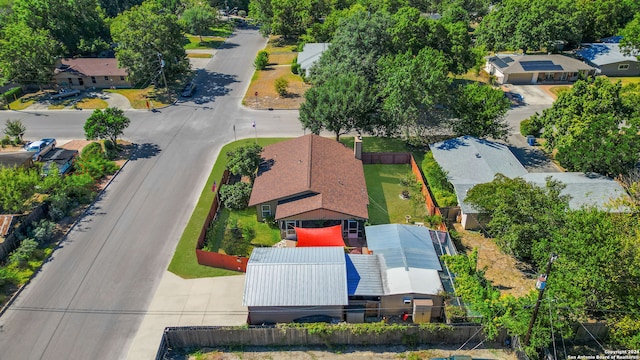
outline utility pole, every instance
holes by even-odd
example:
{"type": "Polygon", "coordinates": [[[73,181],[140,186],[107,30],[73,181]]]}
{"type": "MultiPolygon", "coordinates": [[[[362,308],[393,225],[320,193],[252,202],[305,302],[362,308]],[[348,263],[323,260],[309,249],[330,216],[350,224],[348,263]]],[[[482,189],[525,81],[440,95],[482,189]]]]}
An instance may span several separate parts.
{"type": "Polygon", "coordinates": [[[536,303],[534,309],[530,323],[524,341],[524,345],[528,347],[530,340],[531,332],[537,318],[538,313],[540,304],[543,298],[544,293],[546,288],[546,283],[548,279],[552,264],[558,257],[556,254],[552,253],[546,267],[546,273],[541,275],[536,283],[536,287],[539,291],[539,295],[536,303]]]}
{"type": "Polygon", "coordinates": [[[161,72],[165,86],[165,88],[168,88],[166,79],[164,71],[165,62],[162,58],[162,54],[158,52],[157,55],[160,63],[161,71],[161,72]]]}

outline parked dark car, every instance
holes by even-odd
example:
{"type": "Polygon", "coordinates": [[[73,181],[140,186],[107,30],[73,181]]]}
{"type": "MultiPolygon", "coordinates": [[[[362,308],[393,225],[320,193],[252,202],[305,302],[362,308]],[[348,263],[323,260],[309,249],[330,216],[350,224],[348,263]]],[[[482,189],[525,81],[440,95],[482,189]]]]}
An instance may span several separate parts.
{"type": "Polygon", "coordinates": [[[185,87],[182,93],[182,96],[185,97],[191,97],[194,93],[196,89],[196,87],[195,83],[191,82],[185,86],[185,87]]]}

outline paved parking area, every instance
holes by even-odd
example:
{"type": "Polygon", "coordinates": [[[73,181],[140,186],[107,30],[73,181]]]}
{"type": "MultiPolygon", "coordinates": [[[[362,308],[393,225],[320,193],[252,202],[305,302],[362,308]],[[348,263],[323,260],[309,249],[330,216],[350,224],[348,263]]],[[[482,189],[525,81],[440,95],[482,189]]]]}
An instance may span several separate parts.
{"type": "Polygon", "coordinates": [[[555,99],[551,95],[544,90],[541,86],[537,85],[518,85],[506,84],[502,87],[513,93],[520,94],[523,98],[524,103],[528,105],[551,105],[555,99]]]}

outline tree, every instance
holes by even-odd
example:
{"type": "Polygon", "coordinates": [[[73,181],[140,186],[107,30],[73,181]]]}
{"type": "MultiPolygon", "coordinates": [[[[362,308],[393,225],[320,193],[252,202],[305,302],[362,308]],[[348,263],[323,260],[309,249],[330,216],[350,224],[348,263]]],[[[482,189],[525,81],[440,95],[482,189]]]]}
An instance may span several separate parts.
{"type": "Polygon", "coordinates": [[[507,49],[511,50],[522,49],[525,53],[530,50],[538,50],[542,49],[549,50],[554,49],[557,41],[566,41],[574,44],[580,41],[579,13],[572,0],[549,1],[545,0],[503,0],[496,8],[484,17],[477,30],[477,42],[486,46],[488,50],[498,51],[507,49]]]}
{"type": "Polygon", "coordinates": [[[143,0],[120,0],[116,1],[108,0],[99,0],[101,9],[103,9],[108,17],[112,18],[129,9],[134,6],[142,4],[143,0]]]}
{"type": "Polygon", "coordinates": [[[106,43],[109,39],[108,30],[99,10],[98,0],[15,0],[12,8],[15,21],[26,24],[33,32],[48,31],[52,38],[61,44],[62,50],[59,55],[78,55],[82,41],[86,47],[95,42],[106,43]]]}
{"type": "Polygon", "coordinates": [[[377,101],[373,90],[366,79],[360,75],[339,73],[324,82],[309,89],[305,94],[305,102],[300,105],[300,120],[304,129],[310,129],[313,133],[318,134],[324,129],[334,132],[338,141],[340,136],[352,131],[365,132],[372,132],[376,126],[381,125],[374,116],[377,109],[377,101]]]}
{"type": "Polygon", "coordinates": [[[568,206],[569,198],[559,194],[564,187],[562,183],[548,179],[545,188],[527,182],[520,178],[510,179],[501,174],[497,174],[492,182],[477,185],[468,191],[465,201],[480,210],[483,215],[490,218],[487,227],[488,232],[495,237],[496,242],[504,252],[514,255],[517,259],[538,263],[545,262],[534,257],[541,256],[545,260],[550,250],[550,244],[558,228],[562,226],[568,206]]]}
{"type": "Polygon", "coordinates": [[[577,81],[571,90],[561,93],[551,108],[545,110],[543,114],[532,118],[537,127],[545,127],[542,136],[546,141],[544,145],[548,151],[556,150],[556,158],[562,166],[572,171],[594,172],[614,176],[627,172],[637,163],[640,156],[640,138],[639,131],[640,119],[630,116],[634,112],[626,106],[621,96],[621,83],[613,84],[606,78],[598,78],[594,81],[577,81]]]}
{"type": "Polygon", "coordinates": [[[19,168],[0,168],[0,187],[2,190],[0,193],[0,213],[20,213],[28,209],[27,200],[32,197],[35,192],[36,186],[40,180],[39,171],[34,168],[29,169],[19,168]]]}
{"type": "Polygon", "coordinates": [[[5,122],[5,126],[4,133],[8,136],[13,137],[22,143],[23,139],[23,136],[26,131],[26,127],[22,124],[21,120],[10,120],[10,119],[5,122]]]}
{"type": "Polygon", "coordinates": [[[251,193],[251,184],[244,182],[240,181],[232,185],[226,185],[221,187],[220,192],[220,198],[225,207],[230,209],[241,210],[247,208],[251,193]]]}
{"type": "Polygon", "coordinates": [[[238,148],[227,153],[227,168],[233,175],[240,176],[249,176],[252,180],[256,178],[258,167],[262,160],[261,155],[263,148],[257,144],[251,144],[253,145],[248,145],[238,148]]]}
{"type": "Polygon", "coordinates": [[[387,30],[391,24],[390,15],[386,12],[370,14],[363,11],[357,11],[342,20],[331,42],[331,46],[322,55],[316,64],[311,69],[310,79],[314,84],[318,84],[338,73],[363,76],[372,87],[375,82],[376,78],[377,61],[383,56],[389,53],[392,48],[390,35],[387,30]]]}
{"type": "Polygon", "coordinates": [[[311,0],[271,0],[273,15],[271,26],[272,34],[276,34],[281,35],[285,38],[294,37],[304,34],[308,26],[312,24],[314,20],[311,15],[311,0]]]}
{"type": "Polygon", "coordinates": [[[633,19],[628,23],[625,26],[620,32],[623,37],[620,42],[621,49],[627,54],[636,54],[637,50],[640,49],[640,13],[636,13],[633,19]]]}
{"type": "Polygon", "coordinates": [[[180,19],[189,33],[199,35],[201,43],[202,41],[202,34],[211,28],[215,23],[217,19],[214,12],[215,10],[207,4],[200,4],[188,8],[184,11],[180,19]]]}
{"type": "Polygon", "coordinates": [[[117,108],[109,107],[103,110],[96,109],[85,123],[84,128],[86,138],[90,140],[93,139],[109,139],[113,144],[117,145],[117,140],[118,136],[123,134],[124,130],[129,126],[130,121],[124,114],[123,110],[117,108]]]}
{"type": "Polygon", "coordinates": [[[42,29],[32,29],[23,22],[9,23],[2,31],[0,38],[0,67],[2,70],[2,76],[6,79],[17,83],[32,84],[49,84],[53,75],[53,71],[56,58],[60,52],[58,43],[50,34],[48,30],[42,29]]]}
{"type": "Polygon", "coordinates": [[[637,7],[627,1],[611,0],[601,0],[597,1],[589,0],[579,0],[576,7],[580,12],[584,42],[594,42],[602,38],[616,34],[621,29],[630,21],[637,12],[637,7]]]}
{"type": "Polygon", "coordinates": [[[175,80],[188,71],[189,64],[182,42],[184,35],[175,15],[165,12],[160,5],[152,1],[146,1],[142,5],[131,8],[114,19],[111,26],[111,32],[114,42],[118,44],[116,53],[120,66],[128,68],[130,77],[133,83],[145,83],[158,79],[162,70],[168,81],[175,80]]]}
{"type": "Polygon", "coordinates": [[[477,137],[490,137],[498,139],[502,139],[506,137],[509,126],[504,119],[504,116],[510,107],[510,102],[504,95],[503,91],[499,90],[487,85],[474,82],[473,83],[459,86],[455,89],[453,101],[451,101],[450,105],[456,117],[452,124],[453,130],[457,135],[469,135],[477,137]]]}
{"type": "Polygon", "coordinates": [[[387,119],[389,131],[404,127],[407,136],[411,136],[409,128],[434,130],[447,118],[443,113],[443,106],[447,101],[449,88],[451,81],[448,75],[448,61],[441,52],[430,48],[424,48],[415,56],[409,52],[396,55],[387,55],[378,61],[378,83],[382,100],[383,117],[387,119]]]}
{"type": "Polygon", "coordinates": [[[272,0],[251,0],[249,4],[249,16],[260,24],[260,32],[263,36],[267,36],[271,33],[272,29],[271,27],[273,15],[272,0]]]}

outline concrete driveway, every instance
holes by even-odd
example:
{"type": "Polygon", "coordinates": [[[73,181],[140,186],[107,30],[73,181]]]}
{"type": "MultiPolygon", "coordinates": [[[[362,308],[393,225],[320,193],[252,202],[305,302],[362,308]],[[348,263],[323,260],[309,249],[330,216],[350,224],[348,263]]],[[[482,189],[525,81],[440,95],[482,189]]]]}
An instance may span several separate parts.
{"type": "Polygon", "coordinates": [[[502,87],[513,93],[520,94],[523,98],[524,103],[527,105],[551,105],[554,100],[552,96],[545,91],[538,85],[518,85],[506,84],[502,87]]]}

